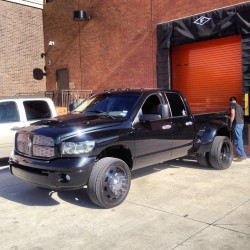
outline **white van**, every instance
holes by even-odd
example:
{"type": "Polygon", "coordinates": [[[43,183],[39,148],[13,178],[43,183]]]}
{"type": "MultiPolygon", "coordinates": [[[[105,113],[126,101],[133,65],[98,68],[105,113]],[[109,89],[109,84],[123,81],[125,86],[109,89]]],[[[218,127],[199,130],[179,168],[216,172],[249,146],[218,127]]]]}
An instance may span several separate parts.
{"type": "Polygon", "coordinates": [[[11,151],[14,146],[14,142],[15,132],[21,128],[25,127],[38,120],[49,118],[57,116],[56,108],[53,102],[50,98],[42,97],[27,97],[19,96],[17,97],[0,97],[0,159],[3,158],[9,157],[11,151]]]}

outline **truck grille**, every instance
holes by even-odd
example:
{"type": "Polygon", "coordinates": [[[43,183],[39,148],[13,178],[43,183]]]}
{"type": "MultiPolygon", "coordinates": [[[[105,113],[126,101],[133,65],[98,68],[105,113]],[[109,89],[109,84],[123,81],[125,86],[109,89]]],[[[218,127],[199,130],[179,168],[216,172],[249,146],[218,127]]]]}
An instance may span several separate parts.
{"type": "Polygon", "coordinates": [[[34,135],[30,133],[23,133],[19,132],[21,133],[17,133],[16,142],[16,150],[22,154],[32,157],[51,158],[55,156],[55,153],[54,142],[53,138],[40,135],[34,135]]]}

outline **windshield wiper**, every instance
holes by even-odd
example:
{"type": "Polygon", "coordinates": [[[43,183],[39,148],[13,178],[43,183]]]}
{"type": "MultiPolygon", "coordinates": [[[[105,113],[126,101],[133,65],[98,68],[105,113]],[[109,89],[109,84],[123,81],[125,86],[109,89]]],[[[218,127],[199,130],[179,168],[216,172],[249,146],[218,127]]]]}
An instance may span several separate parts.
{"type": "Polygon", "coordinates": [[[110,115],[109,112],[104,111],[100,110],[86,110],[83,112],[89,112],[96,113],[101,115],[105,115],[104,116],[109,118],[116,119],[116,117],[110,115]]]}
{"type": "Polygon", "coordinates": [[[100,110],[88,110],[85,112],[89,112],[100,113],[107,113],[107,112],[100,110]]]}

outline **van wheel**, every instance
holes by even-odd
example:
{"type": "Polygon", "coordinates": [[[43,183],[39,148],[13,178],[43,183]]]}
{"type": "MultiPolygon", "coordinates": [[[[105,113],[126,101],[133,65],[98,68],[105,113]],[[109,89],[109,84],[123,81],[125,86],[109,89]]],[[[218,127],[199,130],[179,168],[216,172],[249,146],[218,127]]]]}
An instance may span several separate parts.
{"type": "Polygon", "coordinates": [[[209,152],[200,152],[196,154],[198,164],[203,167],[211,167],[211,165],[209,161],[209,152]]]}
{"type": "Polygon", "coordinates": [[[106,157],[107,158],[100,159],[94,166],[89,179],[88,186],[88,193],[89,197],[93,203],[104,208],[111,208],[117,206],[122,203],[125,199],[129,191],[131,183],[131,172],[128,166],[125,162],[121,160],[116,158],[106,157]]]}
{"type": "Polygon", "coordinates": [[[231,164],[233,159],[233,147],[231,142],[229,138],[224,136],[216,136],[214,139],[209,156],[209,160],[213,168],[223,170],[223,169],[227,169],[231,164]]]}

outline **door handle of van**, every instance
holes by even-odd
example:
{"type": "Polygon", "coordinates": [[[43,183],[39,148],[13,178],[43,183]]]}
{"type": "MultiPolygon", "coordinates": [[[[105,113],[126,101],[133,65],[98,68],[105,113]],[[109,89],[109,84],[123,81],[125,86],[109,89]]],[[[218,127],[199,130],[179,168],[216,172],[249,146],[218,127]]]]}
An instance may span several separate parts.
{"type": "Polygon", "coordinates": [[[24,128],[24,126],[21,127],[15,126],[11,128],[12,131],[16,131],[22,128],[24,128]]]}

